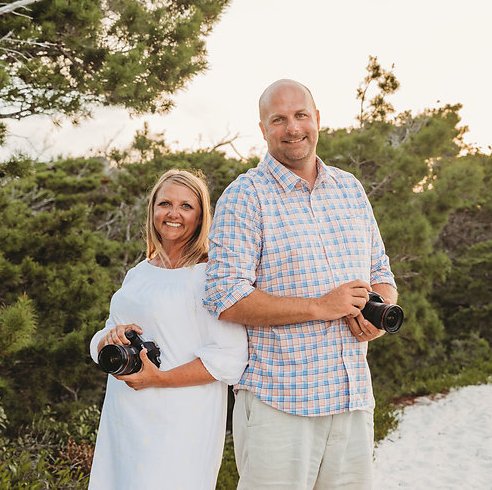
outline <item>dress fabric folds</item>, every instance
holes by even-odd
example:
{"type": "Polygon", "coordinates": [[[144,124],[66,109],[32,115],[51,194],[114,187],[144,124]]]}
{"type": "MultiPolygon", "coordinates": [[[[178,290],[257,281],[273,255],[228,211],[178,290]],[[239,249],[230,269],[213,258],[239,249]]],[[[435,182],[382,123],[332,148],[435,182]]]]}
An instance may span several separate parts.
{"type": "Polygon", "coordinates": [[[238,381],[247,362],[247,343],[245,330],[242,326],[220,321],[212,317],[202,306],[205,278],[205,264],[179,269],[165,269],[153,266],[146,259],[129,271],[121,288],[114,295],[111,301],[109,318],[104,329],[95,334],[91,342],[91,356],[97,363],[97,344],[107,330],[118,324],[136,324],[142,327],[144,339],[156,341],[161,350],[161,370],[168,370],[199,357],[207,369],[218,381],[205,385],[177,388],[148,388],[137,392],[112,376],[108,376],[105,400],[103,406],[89,485],[92,490],[131,489],[208,490],[214,489],[223,451],[227,404],[227,385],[238,381]]]}

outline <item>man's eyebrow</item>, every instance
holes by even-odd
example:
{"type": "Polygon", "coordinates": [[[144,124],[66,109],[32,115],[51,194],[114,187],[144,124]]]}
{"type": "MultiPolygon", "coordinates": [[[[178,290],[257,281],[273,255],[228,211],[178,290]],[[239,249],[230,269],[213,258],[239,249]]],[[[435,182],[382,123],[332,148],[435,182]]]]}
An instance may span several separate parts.
{"type": "MultiPolygon", "coordinates": [[[[274,113],[269,116],[269,119],[272,119],[276,117],[284,117],[286,116],[282,113],[274,113]]],[[[304,107],[295,110],[294,113],[307,112],[310,110],[306,107],[304,107]]]]}

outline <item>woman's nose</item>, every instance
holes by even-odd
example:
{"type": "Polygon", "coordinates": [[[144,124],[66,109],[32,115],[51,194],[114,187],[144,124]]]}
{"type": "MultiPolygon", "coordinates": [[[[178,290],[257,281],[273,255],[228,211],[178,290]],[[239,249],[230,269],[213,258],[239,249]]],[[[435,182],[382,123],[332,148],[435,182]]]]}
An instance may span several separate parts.
{"type": "Polygon", "coordinates": [[[168,215],[173,217],[178,215],[178,209],[176,207],[172,206],[171,205],[168,209],[168,215]]]}

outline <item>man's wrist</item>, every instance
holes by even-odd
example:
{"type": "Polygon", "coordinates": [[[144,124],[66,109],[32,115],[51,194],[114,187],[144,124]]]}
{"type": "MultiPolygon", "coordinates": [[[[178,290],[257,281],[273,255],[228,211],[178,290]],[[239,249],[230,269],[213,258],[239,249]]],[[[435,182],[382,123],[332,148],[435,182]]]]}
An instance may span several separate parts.
{"type": "Polygon", "coordinates": [[[322,311],[320,302],[319,298],[306,298],[305,301],[307,302],[307,306],[306,310],[309,318],[308,317],[307,321],[312,321],[321,320],[322,318],[322,311]]]}

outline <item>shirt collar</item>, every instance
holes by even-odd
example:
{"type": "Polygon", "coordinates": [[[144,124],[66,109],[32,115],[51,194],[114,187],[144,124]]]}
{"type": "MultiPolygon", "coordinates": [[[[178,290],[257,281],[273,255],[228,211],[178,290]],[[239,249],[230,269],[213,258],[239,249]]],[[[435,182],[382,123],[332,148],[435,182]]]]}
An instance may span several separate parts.
{"type": "MultiPolygon", "coordinates": [[[[263,163],[286,193],[292,191],[299,183],[303,182],[303,179],[287,168],[270,155],[272,154],[266,153],[263,163]]],[[[337,180],[333,168],[328,166],[317,156],[317,163],[318,175],[314,187],[315,188],[331,179],[335,181],[337,180]]]]}

